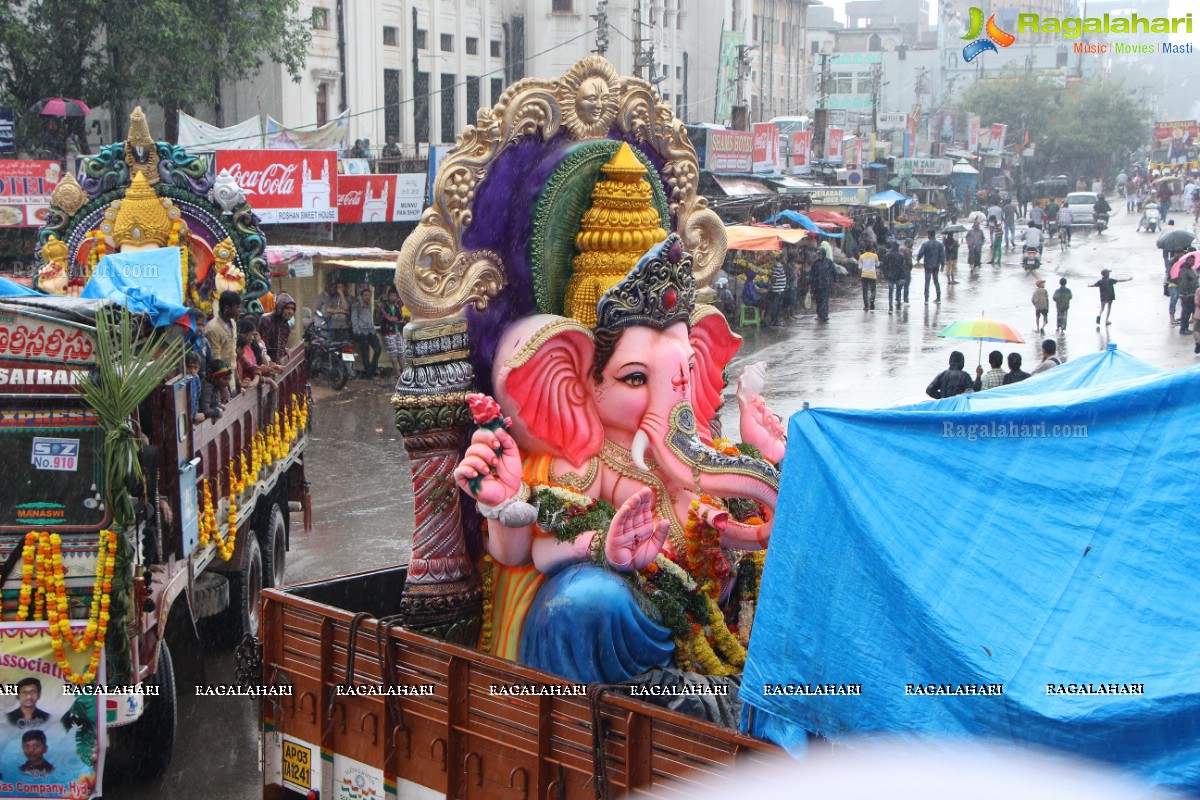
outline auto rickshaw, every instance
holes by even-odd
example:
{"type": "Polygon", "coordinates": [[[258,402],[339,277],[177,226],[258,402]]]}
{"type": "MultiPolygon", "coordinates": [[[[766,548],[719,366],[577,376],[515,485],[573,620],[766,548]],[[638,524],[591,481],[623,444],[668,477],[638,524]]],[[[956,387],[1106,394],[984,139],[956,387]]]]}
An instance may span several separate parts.
{"type": "Polygon", "coordinates": [[[1066,175],[1061,175],[1036,181],[1032,186],[1031,203],[1042,208],[1052,200],[1061,206],[1063,200],[1072,190],[1073,183],[1070,177],[1066,175]]]}

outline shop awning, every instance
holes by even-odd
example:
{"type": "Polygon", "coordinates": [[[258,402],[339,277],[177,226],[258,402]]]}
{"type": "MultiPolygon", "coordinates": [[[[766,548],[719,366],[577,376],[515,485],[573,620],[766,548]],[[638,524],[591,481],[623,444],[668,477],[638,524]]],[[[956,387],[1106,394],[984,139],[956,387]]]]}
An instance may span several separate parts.
{"type": "Polygon", "coordinates": [[[780,193],[797,193],[817,188],[823,188],[824,184],[815,183],[787,176],[779,175],[781,176],[773,176],[769,179],[772,183],[776,184],[780,193]]]}
{"type": "Polygon", "coordinates": [[[734,250],[775,251],[781,250],[781,239],[774,231],[753,226],[739,225],[725,227],[727,238],[727,249],[734,250]]]}
{"type": "Polygon", "coordinates": [[[853,225],[853,220],[848,216],[839,212],[826,209],[817,208],[813,208],[806,212],[807,216],[813,221],[820,225],[831,224],[843,227],[847,227],[853,225]]]}
{"type": "Polygon", "coordinates": [[[712,178],[727,196],[773,195],[777,193],[760,180],[724,175],[713,175],[712,178]]]}

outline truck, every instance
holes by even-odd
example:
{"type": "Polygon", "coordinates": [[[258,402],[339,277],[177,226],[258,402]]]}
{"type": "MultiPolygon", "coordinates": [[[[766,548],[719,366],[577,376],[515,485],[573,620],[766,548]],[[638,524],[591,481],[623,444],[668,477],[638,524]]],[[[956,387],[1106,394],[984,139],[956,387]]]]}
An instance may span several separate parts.
{"type": "Polygon", "coordinates": [[[592,685],[584,691],[556,676],[399,626],[400,592],[408,568],[397,565],[263,591],[261,674],[266,695],[263,700],[264,800],[335,798],[463,798],[496,799],[646,797],[698,798],[711,796],[713,777],[766,767],[784,753],[771,743],[628,696],[625,687],[592,685]]]}
{"type": "MultiPolygon", "coordinates": [[[[198,630],[229,644],[260,631],[259,602],[262,588],[282,585],[290,534],[289,510],[305,500],[304,456],[308,405],[307,377],[302,345],[287,352],[274,396],[252,388],[233,396],[218,418],[194,423],[182,358],[170,375],[141,399],[131,422],[143,436],[139,454],[145,477],[135,525],[113,531],[113,487],[106,484],[100,452],[109,446],[101,417],[79,391],[81,381],[96,374],[102,325],[126,324],[137,338],[139,317],[127,315],[119,324],[119,309],[110,301],[34,295],[0,298],[0,446],[6,477],[0,496],[0,543],[5,629],[36,633],[47,629],[30,610],[26,592],[44,585],[40,549],[36,566],[30,557],[43,532],[53,532],[66,569],[64,597],[69,618],[84,619],[98,606],[111,615],[107,637],[97,644],[97,661],[105,662],[108,684],[121,683],[120,694],[106,694],[99,716],[100,748],[108,732],[115,747],[128,746],[141,754],[134,767],[141,777],[162,775],[170,762],[176,726],[176,691],[171,652],[198,630]],[[102,572],[105,540],[110,554],[128,544],[129,560],[118,565],[106,592],[97,573],[102,572]],[[125,668],[115,663],[114,650],[127,654],[125,668]]],[[[44,675],[57,672],[48,653],[43,660],[22,659],[44,675]]],[[[180,325],[169,325],[165,341],[183,335],[180,325]]],[[[98,674],[96,692],[106,689],[98,674]]]]}

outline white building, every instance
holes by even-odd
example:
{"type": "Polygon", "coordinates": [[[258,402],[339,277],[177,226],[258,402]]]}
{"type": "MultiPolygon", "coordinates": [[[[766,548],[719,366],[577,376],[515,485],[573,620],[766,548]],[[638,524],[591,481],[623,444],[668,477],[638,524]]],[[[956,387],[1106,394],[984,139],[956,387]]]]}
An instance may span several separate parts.
{"type": "MultiPolygon", "coordinates": [[[[509,83],[521,77],[555,77],[597,48],[597,0],[379,0],[358,3],[337,0],[302,0],[302,12],[312,16],[314,30],[307,66],[297,83],[277,64],[267,64],[257,77],[228,90],[223,99],[226,124],[268,113],[286,128],[315,128],[348,109],[347,144],[366,138],[376,154],[389,136],[394,136],[407,157],[430,144],[451,143],[466,124],[474,122],[479,108],[492,106],[509,83]]],[[[694,102],[684,94],[712,90],[698,88],[700,50],[712,51],[712,81],[714,85],[719,30],[712,33],[711,44],[702,41],[701,26],[705,7],[727,5],[734,0],[611,0],[605,9],[609,26],[607,56],[621,74],[636,74],[654,81],[661,94],[681,109],[694,102]]],[[[211,112],[200,116],[212,122],[211,112]]]]}

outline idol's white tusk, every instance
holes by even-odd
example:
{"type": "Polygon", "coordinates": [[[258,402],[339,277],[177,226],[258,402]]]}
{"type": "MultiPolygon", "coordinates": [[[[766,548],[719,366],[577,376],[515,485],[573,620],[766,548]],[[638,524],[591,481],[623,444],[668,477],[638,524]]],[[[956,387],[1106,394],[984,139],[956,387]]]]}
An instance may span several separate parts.
{"type": "Polygon", "coordinates": [[[631,453],[632,461],[637,468],[642,471],[649,471],[645,461],[645,453],[649,445],[649,438],[645,431],[639,428],[634,437],[632,444],[631,453]]]}

